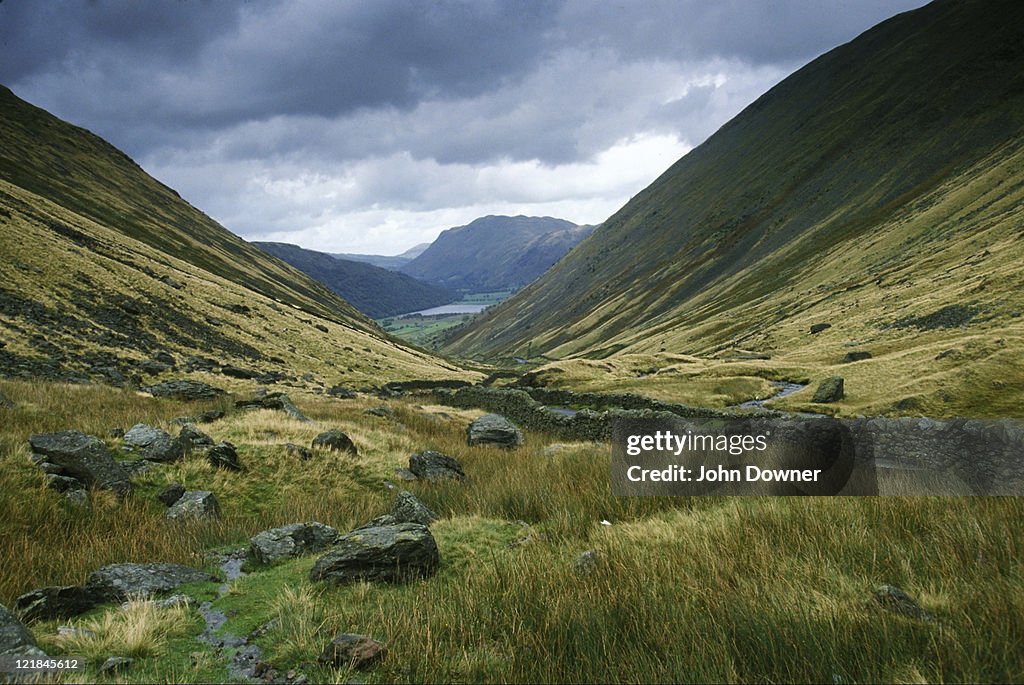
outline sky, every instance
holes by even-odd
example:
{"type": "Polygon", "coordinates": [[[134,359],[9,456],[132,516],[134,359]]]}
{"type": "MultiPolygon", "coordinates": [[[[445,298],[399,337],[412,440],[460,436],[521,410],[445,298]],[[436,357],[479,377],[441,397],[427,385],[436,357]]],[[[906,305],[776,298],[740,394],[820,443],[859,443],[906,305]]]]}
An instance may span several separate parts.
{"type": "Polygon", "coordinates": [[[0,0],[0,81],[24,99],[105,138],[194,205],[246,240],[273,240],[329,252],[397,254],[450,228],[489,214],[552,216],[583,224],[601,223],[688,151],[788,74],[888,17],[925,4],[920,0],[305,0],[232,2],[228,0],[0,0]]]}

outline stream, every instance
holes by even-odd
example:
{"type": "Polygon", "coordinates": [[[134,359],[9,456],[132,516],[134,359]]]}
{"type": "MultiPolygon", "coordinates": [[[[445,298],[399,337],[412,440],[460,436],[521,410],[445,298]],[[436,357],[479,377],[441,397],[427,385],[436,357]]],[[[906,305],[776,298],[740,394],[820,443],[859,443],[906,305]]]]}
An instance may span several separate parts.
{"type": "MultiPolygon", "coordinates": [[[[212,607],[212,602],[208,601],[200,605],[199,610],[206,624],[206,629],[198,636],[197,640],[214,648],[217,655],[221,655],[224,648],[236,650],[228,666],[229,678],[235,680],[256,680],[256,672],[262,653],[259,647],[249,643],[248,638],[227,633],[217,633],[229,619],[225,613],[212,607]]],[[[246,557],[245,548],[226,554],[221,558],[219,566],[225,573],[225,581],[219,588],[219,597],[227,594],[229,582],[244,576],[241,567],[246,557]]]]}
{"type": "Polygon", "coordinates": [[[768,409],[765,405],[766,402],[779,399],[799,391],[808,386],[801,384],[782,381],[771,381],[771,384],[777,389],[776,393],[767,398],[750,400],[731,407],[729,408],[744,409],[768,409]]]}

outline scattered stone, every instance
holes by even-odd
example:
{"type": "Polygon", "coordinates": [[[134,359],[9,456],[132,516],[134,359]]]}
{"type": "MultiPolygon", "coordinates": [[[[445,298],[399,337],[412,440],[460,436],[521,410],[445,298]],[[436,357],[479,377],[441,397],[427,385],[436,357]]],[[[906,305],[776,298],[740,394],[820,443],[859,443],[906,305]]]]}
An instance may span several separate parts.
{"type": "Polygon", "coordinates": [[[140,448],[140,452],[143,458],[152,461],[167,463],[174,462],[184,456],[186,449],[180,440],[174,440],[166,431],[144,424],[137,424],[126,432],[123,439],[126,445],[140,448]]]}
{"type": "Polygon", "coordinates": [[[170,507],[182,497],[186,491],[185,486],[176,482],[169,485],[155,497],[166,506],[170,507]]]}
{"type": "Polygon", "coordinates": [[[832,324],[828,323],[818,323],[810,325],[810,334],[817,334],[832,327],[832,324]]]}
{"type": "Polygon", "coordinates": [[[281,558],[293,557],[324,550],[335,542],[339,536],[339,532],[334,528],[318,522],[306,522],[293,524],[260,532],[250,539],[250,555],[260,564],[269,564],[281,558]]]}
{"type": "Polygon", "coordinates": [[[127,670],[135,661],[131,658],[116,656],[112,656],[105,660],[99,670],[99,674],[109,675],[127,670]]]}
{"type": "Polygon", "coordinates": [[[64,492],[64,499],[73,506],[86,510],[91,510],[91,503],[88,492],[84,489],[78,488],[64,492]]]}
{"type": "Polygon", "coordinates": [[[37,589],[19,596],[15,601],[14,610],[26,621],[34,621],[42,619],[70,618],[89,611],[103,601],[92,591],[82,586],[50,586],[37,589]]]}
{"type": "Polygon", "coordinates": [[[9,657],[26,657],[31,658],[48,657],[46,653],[39,649],[30,631],[4,606],[0,604],[0,656],[9,657]]]}
{"type": "Polygon", "coordinates": [[[364,414],[377,416],[384,418],[392,417],[394,414],[394,410],[386,406],[383,405],[371,408],[364,411],[364,414]]]}
{"type": "Polygon", "coordinates": [[[179,432],[178,441],[186,451],[191,451],[197,447],[202,447],[211,446],[215,443],[211,437],[197,428],[194,424],[187,423],[181,427],[179,432]]]}
{"type": "Polygon", "coordinates": [[[215,519],[220,517],[220,508],[216,498],[211,491],[185,491],[179,499],[170,507],[166,513],[167,518],[179,520],[215,519]]]}
{"type": "Polygon", "coordinates": [[[297,456],[302,460],[310,460],[313,456],[312,451],[308,448],[292,443],[287,443],[285,447],[289,455],[297,456]]]}
{"type": "Polygon", "coordinates": [[[356,447],[349,437],[345,433],[338,429],[331,429],[318,435],[312,442],[312,448],[318,448],[333,451],[347,452],[358,457],[358,452],[356,447]]]}
{"type": "Polygon", "coordinates": [[[154,468],[155,462],[148,461],[144,459],[138,459],[136,460],[129,460],[120,462],[121,465],[128,474],[132,477],[149,472],[154,468]]]}
{"type": "Polygon", "coordinates": [[[328,327],[322,324],[318,323],[314,325],[315,328],[325,333],[328,333],[329,331],[328,327]]]}
{"type": "Polygon", "coordinates": [[[220,419],[225,416],[225,412],[221,410],[210,410],[200,414],[198,418],[198,423],[209,423],[220,419]]]}
{"type": "Polygon", "coordinates": [[[122,496],[129,494],[132,487],[126,470],[111,457],[105,444],[99,438],[74,430],[54,433],[36,434],[30,435],[29,442],[33,453],[40,456],[39,462],[46,462],[55,466],[44,470],[77,479],[86,487],[94,486],[103,489],[111,490],[122,496]]]}
{"type": "Polygon", "coordinates": [[[363,580],[370,581],[399,582],[419,577],[429,577],[435,573],[440,564],[440,558],[435,540],[426,526],[414,523],[401,523],[396,525],[362,528],[339,538],[334,549],[319,559],[310,572],[310,582],[325,581],[341,584],[363,580]]]}
{"type": "Polygon", "coordinates": [[[93,638],[96,636],[96,632],[86,629],[62,625],[57,627],[57,635],[64,637],[69,637],[73,636],[76,637],[93,638]]]}
{"type": "Polygon", "coordinates": [[[421,501],[408,491],[401,491],[397,496],[390,513],[396,523],[417,523],[428,527],[431,522],[438,520],[438,516],[421,501]]]}
{"type": "Polygon", "coordinates": [[[357,393],[350,389],[340,385],[335,385],[326,390],[326,394],[339,399],[353,399],[357,397],[357,393]]]}
{"type": "Polygon", "coordinates": [[[209,463],[215,468],[221,468],[233,471],[241,471],[243,468],[234,445],[226,441],[222,441],[214,446],[208,451],[207,456],[209,463]]]}
{"type": "Polygon", "coordinates": [[[932,622],[936,620],[935,615],[924,609],[912,598],[897,586],[889,585],[882,585],[875,590],[874,595],[875,601],[887,610],[896,613],[912,618],[932,622]]]}
{"type": "Polygon", "coordinates": [[[158,279],[158,280],[172,288],[177,289],[183,289],[184,285],[167,275],[164,275],[158,279]]]}
{"type": "Polygon", "coordinates": [[[175,590],[182,585],[190,583],[217,581],[216,577],[203,571],[186,566],[170,563],[124,563],[105,566],[91,573],[85,585],[85,589],[94,593],[104,601],[123,601],[134,598],[146,598],[175,590]]]}
{"type": "Polygon", "coordinates": [[[406,481],[413,481],[417,480],[417,476],[411,471],[407,469],[401,468],[396,468],[394,471],[395,475],[401,480],[406,481]]]}
{"type": "Polygon", "coordinates": [[[303,422],[312,422],[292,402],[286,393],[276,392],[249,400],[240,400],[235,402],[236,408],[258,408],[279,410],[283,410],[291,417],[303,422]]]}
{"type": "Polygon", "coordinates": [[[437,481],[452,478],[460,481],[466,477],[462,466],[456,459],[433,450],[427,450],[411,455],[409,462],[409,471],[418,478],[429,481],[437,481]]]}
{"type": "Polygon", "coordinates": [[[67,492],[71,490],[77,490],[82,488],[82,482],[74,478],[58,475],[54,473],[48,473],[46,477],[47,486],[52,489],[58,492],[67,492]]]}
{"type": "Polygon", "coordinates": [[[844,398],[844,381],[843,377],[837,376],[833,376],[825,379],[820,383],[812,399],[813,403],[827,403],[836,402],[844,398]]]}
{"type": "Polygon", "coordinates": [[[873,355],[867,351],[850,351],[845,356],[843,360],[845,364],[869,359],[871,359],[873,355]]]}
{"type": "MultiPolygon", "coordinates": [[[[147,600],[147,603],[157,608],[164,609],[179,606],[190,606],[193,602],[193,598],[187,595],[181,594],[176,594],[164,599],[156,600],[147,600]]],[[[125,602],[121,604],[121,609],[125,610],[131,607],[131,602],[125,602]]]]}
{"type": "Polygon", "coordinates": [[[356,669],[364,669],[374,665],[386,656],[387,650],[382,644],[366,636],[349,633],[345,633],[337,636],[330,642],[318,658],[320,663],[336,667],[343,667],[347,666],[356,669]]]}
{"type": "Polygon", "coordinates": [[[260,375],[260,372],[253,371],[230,365],[226,365],[221,368],[221,374],[231,377],[242,379],[253,379],[260,375]]]}
{"type": "Polygon", "coordinates": [[[198,371],[204,371],[211,372],[220,366],[220,363],[216,360],[200,356],[188,356],[184,362],[185,370],[189,372],[198,371]]]}
{"type": "Polygon", "coordinates": [[[575,568],[577,572],[582,575],[586,575],[595,571],[602,562],[602,555],[596,550],[592,549],[584,552],[577,557],[575,561],[575,568]]]}
{"type": "Polygon", "coordinates": [[[485,414],[472,422],[467,429],[468,445],[493,445],[508,449],[520,446],[523,442],[523,432],[503,416],[496,414],[485,414]]]}
{"type": "Polygon", "coordinates": [[[208,385],[204,382],[187,379],[180,379],[162,382],[151,386],[144,386],[139,389],[156,397],[167,397],[184,400],[193,400],[212,399],[224,394],[225,390],[208,385]]]}
{"type": "Polygon", "coordinates": [[[960,351],[955,348],[949,348],[939,353],[935,358],[935,360],[952,359],[958,359],[961,355],[960,351]]]}
{"type": "Polygon", "coordinates": [[[169,371],[172,367],[166,364],[153,360],[147,360],[138,364],[137,367],[140,371],[148,375],[157,375],[161,373],[169,371]]]}

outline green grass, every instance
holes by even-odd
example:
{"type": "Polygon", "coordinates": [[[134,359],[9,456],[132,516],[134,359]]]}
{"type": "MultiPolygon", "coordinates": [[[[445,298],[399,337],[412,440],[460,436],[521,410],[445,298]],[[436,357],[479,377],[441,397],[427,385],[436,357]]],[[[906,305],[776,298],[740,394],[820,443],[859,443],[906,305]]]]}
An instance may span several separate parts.
{"type": "MultiPolygon", "coordinates": [[[[338,682],[354,677],[370,682],[642,682],[661,681],[794,682],[1012,682],[1024,679],[1024,581],[1022,570],[1024,505],[1016,498],[618,498],[611,495],[609,446],[574,442],[545,455],[553,437],[528,431],[525,446],[509,451],[465,445],[465,425],[479,412],[391,399],[392,419],[362,414],[379,399],[334,400],[305,394],[294,399],[314,424],[301,424],[276,411],[236,412],[202,429],[238,445],[245,472],[217,472],[195,456],[140,477],[135,495],[124,503],[94,494],[91,515],[65,510],[26,458],[25,433],[74,426],[101,434],[108,424],[145,420],[164,426],[185,407],[107,388],[1,382],[0,391],[23,399],[1,429],[0,514],[10,523],[0,530],[0,601],[8,605],[19,592],[46,584],[79,583],[95,566],[120,561],[177,561],[209,569],[213,552],[239,548],[258,530],[295,521],[320,520],[344,531],[388,510],[395,495],[383,485],[414,451],[436,448],[461,460],[468,475],[464,482],[403,483],[442,518],[431,526],[443,561],[436,576],[405,585],[361,583],[340,587],[307,581],[316,554],[253,570],[216,598],[214,582],[186,589],[231,617],[223,631],[240,636],[267,625],[257,642],[267,662],[282,672],[296,668],[315,682],[338,682]],[[222,522],[189,527],[173,526],[150,495],[174,479],[216,491],[225,514],[222,522]],[[359,674],[316,665],[318,653],[339,632],[363,633],[384,642],[390,653],[380,666],[359,674]],[[359,448],[360,457],[318,454],[312,462],[292,462],[277,445],[288,441],[306,444],[318,431],[335,426],[347,431],[359,448]],[[872,591],[881,584],[898,584],[939,619],[931,624],[887,613],[872,604],[872,591]],[[577,570],[576,558],[593,548],[601,560],[589,574],[577,570]]],[[[90,667],[82,679],[112,683],[95,672],[104,652],[131,652],[138,657],[121,682],[223,680],[230,649],[220,654],[194,641],[203,624],[192,610],[183,617],[148,616],[155,639],[135,651],[124,627],[132,617],[111,606],[72,621],[101,635],[88,644],[61,643],[53,620],[30,626],[53,653],[89,649],[90,667]]]]}

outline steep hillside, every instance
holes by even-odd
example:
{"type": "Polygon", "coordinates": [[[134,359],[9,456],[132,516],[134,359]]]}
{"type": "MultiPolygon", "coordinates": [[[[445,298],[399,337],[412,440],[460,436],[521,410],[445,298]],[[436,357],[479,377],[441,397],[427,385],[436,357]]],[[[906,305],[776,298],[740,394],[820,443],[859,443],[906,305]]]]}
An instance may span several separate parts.
{"type": "Polygon", "coordinates": [[[424,252],[430,245],[430,243],[421,243],[397,255],[392,256],[382,255],[373,255],[342,253],[328,253],[333,257],[340,259],[362,262],[390,270],[397,270],[410,262],[424,252]]]}
{"type": "Polygon", "coordinates": [[[96,379],[118,383],[136,376],[154,354],[168,352],[180,362],[190,356],[211,356],[214,363],[198,362],[204,369],[235,365],[255,373],[285,376],[311,372],[325,381],[367,383],[395,378],[452,376],[465,373],[440,359],[397,343],[347,303],[304,274],[242,241],[145,173],[125,155],[91,133],[60,120],[0,88],[0,374],[63,379],[96,379]]]}
{"type": "Polygon", "coordinates": [[[476,220],[467,225],[446,230],[418,257],[401,268],[402,272],[422,280],[458,290],[479,292],[520,288],[534,280],[548,269],[589,233],[592,227],[577,225],[555,218],[488,216],[476,220]]]}
{"type": "Polygon", "coordinates": [[[323,284],[369,317],[380,318],[410,312],[450,303],[456,299],[454,293],[444,288],[419,281],[407,275],[359,261],[337,258],[329,254],[305,249],[285,243],[254,242],[260,249],[290,264],[323,284]]]}
{"type": "Polygon", "coordinates": [[[865,411],[885,410],[889,397],[912,398],[909,407],[923,411],[1021,412],[1012,398],[1021,394],[1024,291],[1024,238],[1024,5],[1015,2],[983,3],[940,2],[892,18],[808,64],[764,95],[646,188],[540,280],[454,335],[446,349],[459,354],[605,357],[626,353],[720,355],[740,351],[824,373],[855,346],[875,357],[847,367],[865,411]],[[814,336],[808,329],[814,323],[830,323],[832,327],[814,336]],[[959,405],[966,393],[978,402],[959,405]]]}

